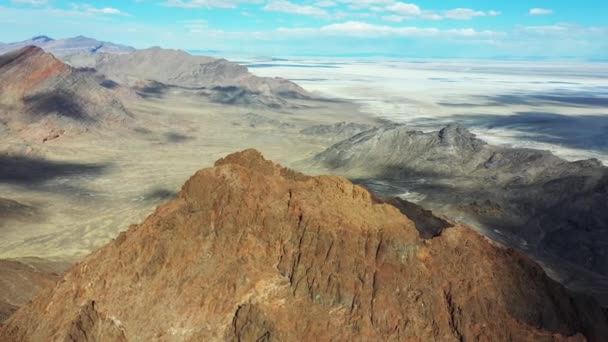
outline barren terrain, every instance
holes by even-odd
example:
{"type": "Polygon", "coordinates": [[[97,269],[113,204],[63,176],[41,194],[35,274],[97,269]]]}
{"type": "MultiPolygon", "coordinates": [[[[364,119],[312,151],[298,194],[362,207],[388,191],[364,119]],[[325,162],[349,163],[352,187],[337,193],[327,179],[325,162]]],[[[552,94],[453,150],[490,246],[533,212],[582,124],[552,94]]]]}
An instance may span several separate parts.
{"type": "Polygon", "coordinates": [[[1,140],[0,193],[12,206],[11,214],[0,220],[0,259],[29,256],[65,260],[76,260],[107,242],[131,224],[139,222],[157,205],[173,197],[187,178],[200,168],[210,166],[214,161],[230,152],[246,148],[257,148],[270,158],[287,165],[295,161],[310,157],[331,145],[330,138],[301,134],[300,130],[315,125],[345,121],[374,124],[374,119],[359,114],[354,105],[328,101],[296,101],[294,108],[274,109],[216,104],[186,91],[172,90],[159,97],[133,98],[122,101],[136,120],[130,126],[107,132],[91,132],[76,136],[67,136],[44,143],[29,142],[8,134],[1,140]]]}

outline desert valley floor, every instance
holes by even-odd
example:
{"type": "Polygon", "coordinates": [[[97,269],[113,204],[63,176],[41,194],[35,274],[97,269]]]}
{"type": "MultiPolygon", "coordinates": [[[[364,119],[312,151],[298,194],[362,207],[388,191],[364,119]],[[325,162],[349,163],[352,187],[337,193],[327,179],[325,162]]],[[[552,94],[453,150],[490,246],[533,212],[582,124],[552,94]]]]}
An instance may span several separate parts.
{"type": "Polygon", "coordinates": [[[229,153],[248,148],[257,148],[270,158],[286,165],[311,157],[331,145],[331,140],[298,133],[301,129],[315,125],[345,121],[353,121],[374,124],[373,118],[360,115],[355,106],[344,103],[304,101],[299,109],[272,110],[215,104],[178,91],[160,98],[135,99],[123,102],[136,119],[131,125],[115,132],[94,133],[54,140],[46,144],[29,144],[19,140],[2,140],[2,150],[27,156],[21,159],[4,156],[0,187],[4,196],[26,205],[16,220],[3,219],[0,240],[0,258],[15,258],[31,256],[73,261],[107,242],[131,224],[139,222],[159,204],[173,198],[183,183],[199,169],[211,166],[213,162],[229,153]]]}
{"type": "MultiPolygon", "coordinates": [[[[283,76],[328,99],[324,101],[302,101],[275,109],[264,106],[228,105],[215,103],[181,88],[140,96],[129,93],[121,99],[135,120],[115,131],[95,132],[53,140],[43,144],[8,135],[0,141],[4,161],[1,167],[0,189],[4,197],[17,201],[3,205],[9,209],[18,206],[17,215],[8,215],[0,224],[0,258],[38,257],[71,262],[110,240],[132,223],[139,222],[159,204],[174,196],[183,182],[197,170],[207,166],[228,153],[247,148],[257,148],[274,161],[306,171],[315,172],[302,162],[339,141],[340,137],[301,134],[301,130],[311,126],[347,122],[379,126],[388,120],[406,124],[413,129],[436,130],[450,123],[459,123],[469,127],[482,138],[496,144],[549,149],[558,155],[571,160],[594,157],[605,161],[608,157],[608,139],[604,133],[608,123],[606,112],[606,65],[572,63],[568,73],[558,64],[543,64],[512,62],[461,62],[384,60],[300,59],[284,61],[234,58],[258,75],[272,77],[283,76]],[[523,85],[532,90],[525,93],[519,91],[523,85]]],[[[367,185],[381,194],[401,195],[416,201],[418,194],[407,191],[407,184],[387,184],[379,180],[367,185]]]]}

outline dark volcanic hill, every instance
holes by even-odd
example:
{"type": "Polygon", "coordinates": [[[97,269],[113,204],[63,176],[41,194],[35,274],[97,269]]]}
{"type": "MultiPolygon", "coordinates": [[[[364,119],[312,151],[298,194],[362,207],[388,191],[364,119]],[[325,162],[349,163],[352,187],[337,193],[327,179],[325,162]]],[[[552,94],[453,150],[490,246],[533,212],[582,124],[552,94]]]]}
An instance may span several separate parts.
{"type": "Polygon", "coordinates": [[[25,129],[39,139],[49,139],[68,131],[116,123],[124,123],[128,115],[120,100],[109,90],[101,86],[93,76],[79,71],[63,63],[50,54],[37,47],[30,46],[0,56],[0,119],[11,129],[20,131],[25,129]]]}
{"type": "Polygon", "coordinates": [[[283,106],[285,99],[292,99],[309,98],[310,94],[296,84],[285,79],[277,78],[258,77],[250,73],[246,67],[226,60],[203,56],[194,56],[179,50],[169,50],[158,48],[150,48],[126,54],[101,54],[92,59],[72,58],[70,63],[78,67],[95,68],[99,74],[119,84],[138,87],[144,96],[148,93],[157,94],[172,87],[195,91],[201,95],[208,96],[212,101],[228,104],[261,104],[274,107],[283,106]]]}
{"type": "Polygon", "coordinates": [[[112,53],[117,54],[131,52],[136,49],[126,46],[98,40],[82,36],[80,36],[56,40],[46,36],[37,36],[27,40],[8,44],[0,45],[0,54],[5,53],[23,48],[27,46],[37,46],[56,56],[62,56],[80,54],[112,53]]]}
{"type": "Polygon", "coordinates": [[[447,216],[483,227],[492,238],[525,251],[544,263],[547,268],[557,272],[555,276],[569,286],[593,293],[608,305],[608,212],[605,207],[608,202],[608,169],[595,159],[569,162],[546,151],[488,145],[463,127],[449,126],[437,132],[424,133],[410,130],[407,126],[392,125],[369,130],[335,145],[313,158],[312,163],[370,184],[379,179],[397,188],[388,194],[418,193],[424,198],[421,203],[447,216]]]}
{"type": "Polygon", "coordinates": [[[410,341],[600,341],[608,335],[608,322],[604,313],[592,300],[571,294],[546,276],[540,267],[515,251],[495,245],[465,226],[454,226],[429,239],[421,238],[414,223],[393,206],[380,201],[363,188],[338,177],[309,177],[281,167],[263,159],[257,151],[248,150],[224,158],[211,168],[200,170],[184,185],[177,199],[161,206],[140,225],[133,225],[113,241],[70,269],[56,286],[46,290],[12,316],[0,330],[0,341],[197,341],[220,340],[259,341],[395,340],[410,341]]]}

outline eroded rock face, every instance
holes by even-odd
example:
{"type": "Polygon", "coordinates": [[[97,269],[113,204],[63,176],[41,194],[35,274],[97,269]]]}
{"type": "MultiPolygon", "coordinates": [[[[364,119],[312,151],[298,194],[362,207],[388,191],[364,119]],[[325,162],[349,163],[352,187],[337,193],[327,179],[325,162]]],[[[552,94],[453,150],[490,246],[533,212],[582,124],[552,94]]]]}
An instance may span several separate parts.
{"type": "Polygon", "coordinates": [[[394,206],[382,203],[365,189],[339,177],[309,177],[266,161],[257,151],[249,150],[227,156],[211,168],[200,170],[185,183],[177,199],[161,206],[140,225],[134,225],[112,242],[92,254],[70,270],[59,284],[43,293],[15,314],[0,331],[0,340],[18,341],[61,340],[86,335],[88,340],[169,341],[233,340],[254,341],[327,340],[496,341],[601,341],[608,333],[608,323],[602,310],[590,299],[573,296],[546,276],[541,268],[516,252],[495,245],[466,227],[458,226],[446,229],[433,239],[422,239],[413,223],[394,206]]]}
{"type": "Polygon", "coordinates": [[[0,324],[13,314],[19,307],[25,304],[34,297],[37,292],[52,285],[61,278],[60,274],[63,269],[63,265],[59,263],[52,263],[41,259],[33,258],[16,260],[0,259],[0,324]]]}
{"type": "Polygon", "coordinates": [[[495,240],[521,250],[540,261],[550,269],[555,277],[571,288],[590,293],[608,306],[608,211],[604,209],[608,200],[608,169],[595,159],[569,162],[547,151],[491,145],[477,138],[465,128],[451,125],[435,132],[413,131],[405,125],[388,125],[370,130],[338,143],[314,157],[310,163],[328,169],[332,172],[359,179],[364,184],[380,179],[400,189],[400,193],[409,192],[418,194],[420,204],[454,220],[470,223],[482,229],[495,240]]]}

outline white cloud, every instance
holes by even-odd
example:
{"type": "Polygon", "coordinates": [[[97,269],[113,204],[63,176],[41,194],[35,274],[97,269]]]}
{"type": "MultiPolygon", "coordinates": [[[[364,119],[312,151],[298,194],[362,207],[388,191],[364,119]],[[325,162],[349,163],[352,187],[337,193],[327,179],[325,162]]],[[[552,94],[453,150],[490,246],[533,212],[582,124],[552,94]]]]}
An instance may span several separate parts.
{"type": "Polygon", "coordinates": [[[353,21],[328,25],[318,28],[278,28],[278,32],[297,35],[316,35],[321,34],[337,36],[362,37],[363,38],[389,37],[414,37],[418,36],[473,37],[489,37],[502,35],[502,33],[493,31],[478,31],[472,28],[443,30],[436,28],[423,28],[411,26],[406,26],[398,27],[383,25],[376,25],[363,22],[353,21]]]}
{"type": "Polygon", "coordinates": [[[537,8],[533,8],[529,10],[529,15],[548,15],[553,13],[553,10],[549,9],[537,8]]]}
{"type": "Polygon", "coordinates": [[[336,2],[335,2],[331,0],[323,0],[316,2],[314,5],[318,7],[333,7],[337,5],[336,2]]]}
{"type": "Polygon", "coordinates": [[[284,0],[273,0],[268,3],[263,9],[266,11],[278,12],[294,14],[305,15],[317,17],[328,17],[328,12],[322,8],[306,5],[300,5],[284,0]]]}
{"type": "MultiPolygon", "coordinates": [[[[444,11],[437,11],[423,10],[417,4],[391,0],[316,0],[310,4],[302,4],[293,2],[289,0],[269,0],[262,9],[269,11],[311,16],[319,18],[338,20],[345,18],[360,18],[385,14],[382,18],[386,21],[398,22],[410,19],[439,20],[445,19],[468,20],[476,17],[501,15],[501,13],[495,10],[481,11],[465,8],[460,8],[444,11]],[[349,11],[335,10],[331,11],[330,8],[335,7],[339,3],[347,5],[349,11]],[[358,12],[363,9],[366,13],[358,12]]],[[[194,8],[235,8],[244,3],[261,3],[266,0],[166,0],[160,4],[169,7],[194,8]]]]}
{"type": "MultiPolygon", "coordinates": [[[[443,11],[433,11],[421,9],[418,5],[410,3],[398,2],[393,1],[389,4],[384,6],[375,5],[369,8],[375,12],[387,12],[392,14],[383,17],[383,20],[397,22],[409,19],[440,20],[446,19],[459,20],[469,20],[475,17],[489,17],[501,15],[501,12],[493,10],[485,11],[475,10],[467,8],[459,8],[443,11]]],[[[379,0],[355,0],[358,1],[381,1],[379,0]]],[[[388,0],[380,0],[384,2],[388,0]]]]}
{"type": "Polygon", "coordinates": [[[261,1],[255,0],[168,0],[160,4],[167,7],[192,8],[235,8],[241,3],[258,3],[261,1]]]}
{"type": "Polygon", "coordinates": [[[11,0],[12,3],[19,4],[25,4],[35,6],[40,6],[48,4],[48,0],[11,0]]]}
{"type": "Polygon", "coordinates": [[[397,15],[386,15],[381,18],[382,20],[392,22],[401,22],[407,20],[407,18],[403,16],[397,15]]]}
{"type": "Polygon", "coordinates": [[[375,6],[387,6],[395,4],[397,2],[394,0],[337,0],[341,3],[347,4],[351,9],[358,9],[369,8],[375,6]]]}
{"type": "Polygon", "coordinates": [[[414,4],[398,2],[386,8],[386,9],[390,11],[400,15],[411,16],[416,16],[421,14],[422,12],[419,6],[418,6],[414,4]]]}
{"type": "Polygon", "coordinates": [[[500,15],[500,12],[492,10],[487,12],[481,11],[477,11],[472,9],[464,8],[457,8],[443,12],[443,17],[448,19],[463,20],[468,20],[476,17],[491,16],[495,16],[500,15]]]}
{"type": "Polygon", "coordinates": [[[86,4],[80,4],[72,3],[71,5],[73,9],[78,10],[76,11],[81,11],[94,14],[120,15],[127,16],[128,14],[123,12],[118,9],[109,7],[100,8],[96,8],[90,5],[86,4]]]}
{"type": "Polygon", "coordinates": [[[608,35],[608,28],[604,27],[588,27],[576,25],[577,24],[559,23],[561,24],[536,26],[518,26],[515,32],[518,34],[528,36],[550,36],[564,38],[588,37],[595,36],[604,36],[608,35]]]}

